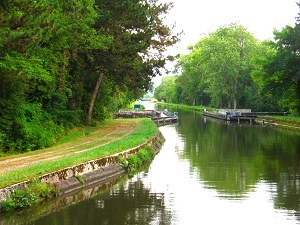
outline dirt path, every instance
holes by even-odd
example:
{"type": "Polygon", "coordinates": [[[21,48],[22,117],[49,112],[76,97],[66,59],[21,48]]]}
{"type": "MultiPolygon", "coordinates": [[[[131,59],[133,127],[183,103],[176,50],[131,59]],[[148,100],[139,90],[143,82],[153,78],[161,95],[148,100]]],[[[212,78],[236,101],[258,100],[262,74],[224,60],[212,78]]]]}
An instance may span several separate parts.
{"type": "Polygon", "coordinates": [[[0,158],[0,173],[2,173],[13,170],[19,168],[25,167],[39,162],[47,161],[72,155],[92,150],[111,143],[125,137],[134,131],[136,123],[128,121],[126,122],[122,121],[122,123],[112,123],[107,126],[101,127],[101,129],[97,130],[86,136],[79,138],[71,143],[72,144],[68,143],[57,146],[51,148],[23,154],[19,155],[12,156],[0,158]]]}

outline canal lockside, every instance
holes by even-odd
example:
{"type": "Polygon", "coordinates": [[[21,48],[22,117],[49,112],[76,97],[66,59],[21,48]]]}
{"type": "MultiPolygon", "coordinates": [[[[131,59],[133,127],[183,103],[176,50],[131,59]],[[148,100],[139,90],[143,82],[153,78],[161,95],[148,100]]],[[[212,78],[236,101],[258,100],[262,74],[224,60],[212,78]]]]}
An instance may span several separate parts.
{"type": "MultiPolygon", "coordinates": [[[[219,109],[215,111],[209,111],[205,109],[204,108],[203,115],[206,116],[227,121],[243,122],[247,122],[251,123],[255,122],[256,119],[262,116],[274,115],[283,116],[287,115],[287,113],[285,112],[252,112],[251,109],[219,109]]],[[[263,124],[264,120],[260,118],[263,124]]]]}
{"type": "Polygon", "coordinates": [[[175,123],[177,123],[179,118],[178,116],[178,112],[169,112],[169,111],[165,109],[164,111],[148,110],[121,110],[113,116],[115,119],[120,118],[151,118],[151,120],[155,122],[158,126],[170,124],[175,123]]]}
{"type": "MultiPolygon", "coordinates": [[[[149,146],[153,147],[157,153],[160,149],[165,139],[159,131],[157,134],[148,140],[144,143],[140,145],[122,152],[114,154],[110,156],[90,161],[50,173],[43,175],[38,178],[42,183],[45,183],[56,187],[58,191],[57,195],[67,194],[65,193],[71,192],[96,183],[106,182],[108,180],[126,173],[126,169],[120,165],[119,158],[121,156],[126,159],[130,156],[134,155],[142,148],[149,146]]],[[[22,190],[27,188],[32,181],[25,181],[0,189],[0,212],[2,203],[10,198],[11,194],[17,189],[22,190]]]]}

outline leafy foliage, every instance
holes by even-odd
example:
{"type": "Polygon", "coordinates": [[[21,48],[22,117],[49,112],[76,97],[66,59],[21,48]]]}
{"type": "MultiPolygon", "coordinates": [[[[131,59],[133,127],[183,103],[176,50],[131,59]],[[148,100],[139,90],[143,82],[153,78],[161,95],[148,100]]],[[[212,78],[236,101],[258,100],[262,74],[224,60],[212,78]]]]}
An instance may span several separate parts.
{"type": "Polygon", "coordinates": [[[263,87],[265,92],[268,92],[272,94],[282,108],[286,108],[296,115],[300,115],[300,57],[299,53],[300,49],[300,24],[296,24],[295,27],[287,26],[280,31],[275,31],[275,41],[273,44],[276,50],[276,54],[270,62],[265,66],[267,73],[263,87]]]}
{"type": "Polygon", "coordinates": [[[167,48],[178,41],[178,36],[172,34],[171,28],[163,24],[164,16],[172,6],[171,4],[161,4],[156,0],[126,0],[122,1],[114,0],[78,0],[64,1],[54,0],[50,2],[45,0],[35,1],[21,0],[17,1],[7,0],[0,3],[0,108],[0,151],[4,152],[21,151],[28,151],[46,147],[52,144],[63,135],[67,129],[84,124],[93,124],[99,120],[103,120],[124,106],[143,95],[151,86],[151,78],[160,74],[168,57],[163,54],[167,48]],[[100,74],[103,78],[98,82],[100,74]]]}
{"type": "Polygon", "coordinates": [[[154,149],[150,146],[146,146],[145,148],[141,149],[134,155],[128,157],[127,159],[122,156],[119,156],[118,158],[120,165],[127,169],[129,173],[136,170],[143,166],[145,164],[147,164],[152,161],[156,154],[154,149]]]}
{"type": "Polygon", "coordinates": [[[11,194],[10,199],[7,200],[2,203],[2,210],[5,211],[11,211],[15,209],[24,208],[31,206],[37,203],[40,198],[46,198],[54,194],[55,194],[56,190],[52,188],[48,185],[40,182],[36,181],[32,183],[27,187],[23,189],[15,189],[13,193],[11,194]]]}

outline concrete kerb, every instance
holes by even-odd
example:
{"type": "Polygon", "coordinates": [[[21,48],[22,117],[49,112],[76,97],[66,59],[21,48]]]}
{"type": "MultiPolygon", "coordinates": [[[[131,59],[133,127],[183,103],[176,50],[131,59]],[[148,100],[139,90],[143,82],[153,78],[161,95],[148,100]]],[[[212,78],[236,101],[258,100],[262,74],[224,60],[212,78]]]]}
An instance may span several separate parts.
{"type": "MultiPolygon", "coordinates": [[[[123,175],[126,171],[123,167],[119,165],[118,158],[121,154],[125,158],[135,154],[139,149],[149,145],[153,146],[158,153],[162,144],[165,140],[160,131],[157,134],[144,143],[140,145],[130,149],[106,157],[93,160],[76,165],[60,170],[43,175],[38,178],[42,183],[46,183],[53,186],[59,190],[59,195],[67,193],[98,182],[104,181],[113,177],[123,175]],[[80,177],[84,180],[83,184],[78,177],[80,177]]],[[[22,182],[0,189],[0,212],[1,210],[1,203],[4,201],[9,199],[14,190],[19,189],[23,189],[27,187],[32,181],[30,180],[22,182]]]]}

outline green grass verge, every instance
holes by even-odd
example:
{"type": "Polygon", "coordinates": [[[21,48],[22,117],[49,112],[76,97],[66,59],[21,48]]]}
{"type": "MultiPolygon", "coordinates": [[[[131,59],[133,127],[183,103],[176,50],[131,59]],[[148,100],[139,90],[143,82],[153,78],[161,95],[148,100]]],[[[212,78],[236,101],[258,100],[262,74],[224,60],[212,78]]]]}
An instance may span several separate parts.
{"type": "Polygon", "coordinates": [[[268,116],[271,118],[278,119],[276,120],[288,121],[293,122],[300,123],[300,117],[298,116],[268,116]]]}
{"type": "Polygon", "coordinates": [[[157,102],[158,105],[162,105],[167,106],[175,107],[188,110],[199,111],[203,112],[204,109],[211,110],[216,110],[215,108],[211,108],[206,106],[192,106],[181,104],[166,103],[162,102],[157,102]]]}
{"type": "Polygon", "coordinates": [[[124,138],[120,139],[108,144],[85,152],[74,154],[70,156],[48,161],[38,163],[22,168],[10,171],[0,174],[0,188],[2,188],[23,181],[36,179],[37,177],[47,173],[85,162],[91,160],[100,158],[114,154],[139,145],[145,142],[150,138],[154,136],[158,131],[157,126],[150,119],[144,118],[136,119],[138,123],[134,131],[124,138]]]}
{"type": "Polygon", "coordinates": [[[270,120],[271,120],[281,127],[288,129],[295,130],[299,130],[300,124],[300,117],[298,116],[266,116],[262,117],[270,120]]]}

